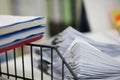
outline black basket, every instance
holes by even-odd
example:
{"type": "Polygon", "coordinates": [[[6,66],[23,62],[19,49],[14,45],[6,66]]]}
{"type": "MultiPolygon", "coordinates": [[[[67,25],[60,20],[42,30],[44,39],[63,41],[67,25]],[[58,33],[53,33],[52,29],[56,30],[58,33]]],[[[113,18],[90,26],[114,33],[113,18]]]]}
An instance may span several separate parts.
{"type": "MultiPolygon", "coordinates": [[[[21,71],[22,75],[19,75],[17,70],[19,66],[17,66],[18,62],[17,64],[16,52],[17,53],[16,49],[14,49],[12,50],[13,60],[12,58],[13,62],[12,66],[14,66],[13,68],[15,69],[11,71],[13,71],[12,73],[10,72],[11,68],[9,66],[12,64],[9,64],[10,59],[9,61],[8,56],[8,52],[4,52],[5,54],[6,59],[4,63],[6,67],[2,67],[2,63],[3,64],[1,61],[0,66],[0,76],[3,77],[7,78],[11,80],[36,80],[35,77],[36,74],[37,74],[39,73],[35,73],[34,72],[33,55],[34,50],[33,52],[34,47],[40,48],[39,49],[41,53],[42,53],[43,49],[43,48],[47,48],[50,49],[51,59],[51,65],[50,63],[51,67],[51,72],[50,79],[48,80],[52,80],[54,79],[53,68],[54,64],[53,66],[53,51],[54,49],[57,53],[57,54],[62,61],[61,68],[62,66],[62,74],[61,79],[64,80],[64,75],[65,77],[64,70],[65,66],[69,71],[74,79],[75,80],[77,80],[76,76],[69,65],[67,63],[56,47],[44,45],[32,44],[26,44],[28,45],[21,46],[21,52],[20,50],[21,54],[21,63],[22,61],[21,67],[22,67],[21,71]],[[30,65],[29,65],[31,68],[31,70],[29,74],[30,74],[30,77],[28,77],[26,76],[25,63],[26,65],[24,58],[25,60],[24,55],[24,48],[22,47],[27,46],[28,46],[30,51],[30,65]],[[3,71],[3,68],[7,70],[5,71],[3,71]]],[[[41,74],[38,74],[41,76],[39,80],[44,80],[44,75],[43,77],[44,73],[42,69],[43,67],[42,63],[43,61],[43,56],[42,56],[43,54],[41,54],[41,59],[40,57],[41,61],[40,59],[41,63],[41,74]]]]}

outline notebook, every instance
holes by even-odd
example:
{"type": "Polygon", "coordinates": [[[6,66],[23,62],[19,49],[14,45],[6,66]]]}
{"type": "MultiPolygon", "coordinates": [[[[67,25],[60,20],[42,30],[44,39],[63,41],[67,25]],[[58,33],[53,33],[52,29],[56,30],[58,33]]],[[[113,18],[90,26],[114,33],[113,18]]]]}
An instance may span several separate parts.
{"type": "Polygon", "coordinates": [[[12,42],[5,44],[1,46],[0,47],[0,53],[13,49],[17,47],[19,47],[26,44],[30,43],[34,41],[40,40],[43,36],[43,33],[39,33],[37,34],[31,35],[21,39],[18,39],[12,42]]]}
{"type": "Polygon", "coordinates": [[[44,17],[37,16],[39,17],[31,16],[19,16],[5,15],[0,15],[0,35],[6,34],[9,33],[16,31],[18,31],[22,29],[30,28],[31,27],[45,24],[46,21],[44,17]]]}
{"type": "MultiPolygon", "coordinates": [[[[34,26],[30,28],[23,29],[18,31],[16,31],[6,34],[0,35],[0,40],[13,36],[18,35],[29,31],[32,32],[30,31],[36,32],[33,30],[35,30],[39,29],[40,31],[39,32],[44,30],[42,29],[46,26],[38,25],[38,26],[34,26]]],[[[29,33],[28,35],[32,34],[33,33],[29,33]]],[[[19,36],[18,38],[20,38],[19,36]]],[[[24,36],[24,35],[23,34],[23,36],[24,36]]]]}
{"type": "Polygon", "coordinates": [[[16,40],[24,38],[28,36],[40,33],[44,34],[43,30],[44,28],[39,27],[39,28],[27,31],[21,31],[21,34],[19,31],[19,34],[15,34],[14,36],[14,34],[10,36],[9,35],[1,39],[0,40],[0,46],[4,46],[2,45],[7,44],[16,40]]]}

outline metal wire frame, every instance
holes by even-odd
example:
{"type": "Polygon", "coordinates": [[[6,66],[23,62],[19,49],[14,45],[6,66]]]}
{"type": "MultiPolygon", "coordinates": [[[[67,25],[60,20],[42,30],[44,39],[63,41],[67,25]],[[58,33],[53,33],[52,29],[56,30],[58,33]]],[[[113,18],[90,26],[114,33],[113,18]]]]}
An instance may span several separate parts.
{"type": "Polygon", "coordinates": [[[17,64],[16,57],[16,51],[17,50],[13,49],[13,54],[14,58],[13,56],[14,64],[14,72],[15,70],[14,74],[10,73],[9,70],[9,66],[8,61],[9,63],[8,59],[7,52],[5,52],[6,58],[6,67],[7,71],[6,72],[2,72],[1,63],[0,61],[0,76],[4,75],[5,76],[6,75],[9,80],[10,77],[14,77],[14,80],[19,80],[17,79],[26,80],[34,80],[34,74],[35,76],[34,72],[33,57],[33,47],[39,47],[41,54],[41,80],[44,80],[43,73],[44,73],[42,67],[43,69],[43,53],[42,55],[43,48],[48,48],[52,51],[50,52],[51,56],[51,80],[55,79],[54,78],[53,75],[54,77],[53,70],[53,50],[55,50],[56,51],[58,56],[59,56],[62,61],[62,66],[61,64],[62,70],[62,77],[61,75],[62,78],[60,79],[64,80],[64,66],[66,66],[74,78],[74,80],[78,80],[75,74],[74,73],[71,68],[65,60],[64,58],[56,47],[52,46],[45,45],[33,44],[28,44],[24,46],[30,46],[30,53],[31,57],[30,55],[31,59],[31,71],[30,75],[31,73],[31,78],[27,78],[25,75],[26,71],[25,73],[25,67],[24,63],[25,65],[24,58],[24,50],[23,46],[21,46],[21,50],[22,64],[22,69],[23,75],[21,76],[20,77],[17,73],[17,66],[16,62],[17,64]]]}

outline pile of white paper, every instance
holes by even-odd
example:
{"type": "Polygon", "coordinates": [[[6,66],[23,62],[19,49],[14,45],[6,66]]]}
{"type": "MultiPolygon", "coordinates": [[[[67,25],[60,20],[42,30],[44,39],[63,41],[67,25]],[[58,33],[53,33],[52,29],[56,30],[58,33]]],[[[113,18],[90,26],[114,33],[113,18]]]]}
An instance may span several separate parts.
{"type": "MultiPolygon", "coordinates": [[[[120,55],[120,45],[110,44],[97,42],[86,37],[81,33],[71,27],[68,27],[68,28],[48,41],[44,44],[51,45],[52,45],[56,46],[67,62],[70,66],[72,70],[80,80],[82,79],[83,80],[89,79],[90,80],[101,80],[99,79],[104,80],[119,80],[120,78],[120,62],[113,58],[120,55]]],[[[59,57],[56,52],[53,52],[54,57],[53,55],[54,66],[53,70],[54,74],[54,77],[58,80],[60,79],[61,80],[62,70],[62,62],[60,58],[59,57]]],[[[48,49],[43,49],[43,59],[48,62],[51,63],[51,57],[50,50],[48,49]]],[[[65,70],[64,75],[65,73],[65,79],[71,78],[73,77],[70,73],[66,67],[65,65],[65,70]]],[[[49,65],[48,73],[51,74],[51,66],[49,65]]]]}
{"type": "Polygon", "coordinates": [[[109,80],[114,80],[113,78],[119,77],[117,78],[120,79],[120,62],[114,59],[110,56],[102,52],[98,49],[86,42],[79,38],[78,38],[73,41],[73,42],[70,46],[66,53],[65,52],[64,57],[68,63],[68,64],[70,63],[75,64],[71,66],[71,67],[76,74],[79,79],[92,79],[90,80],[96,79],[100,79],[104,80],[108,78],[109,78],[109,80]],[[111,76],[111,79],[110,78],[111,76]]]}
{"type": "MultiPolygon", "coordinates": [[[[50,39],[51,40],[45,41],[47,42],[43,44],[47,45],[56,46],[61,53],[62,54],[64,54],[65,53],[67,49],[76,37],[80,37],[81,38],[93,46],[97,48],[103,52],[104,52],[112,56],[116,56],[119,55],[120,49],[120,45],[109,44],[105,43],[107,44],[103,43],[97,42],[88,38],[83,34],[79,32],[71,27],[69,27],[62,32],[50,39]]],[[[45,60],[49,62],[50,62],[51,58],[50,60],[51,53],[50,55],[50,50],[46,49],[48,50],[44,49],[43,52],[45,52],[44,57],[43,56],[44,60],[45,60]]],[[[58,58],[57,54],[55,51],[54,54],[55,52],[54,57],[54,61],[56,62],[58,58]]]]}

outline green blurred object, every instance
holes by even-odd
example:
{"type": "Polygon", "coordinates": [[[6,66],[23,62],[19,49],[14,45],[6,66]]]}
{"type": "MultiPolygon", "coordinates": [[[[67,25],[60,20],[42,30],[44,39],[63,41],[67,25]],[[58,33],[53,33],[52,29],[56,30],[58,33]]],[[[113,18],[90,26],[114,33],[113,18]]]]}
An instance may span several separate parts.
{"type": "Polygon", "coordinates": [[[68,25],[70,25],[72,22],[72,11],[71,0],[62,0],[62,11],[63,17],[62,15],[63,19],[63,22],[68,25]]]}

